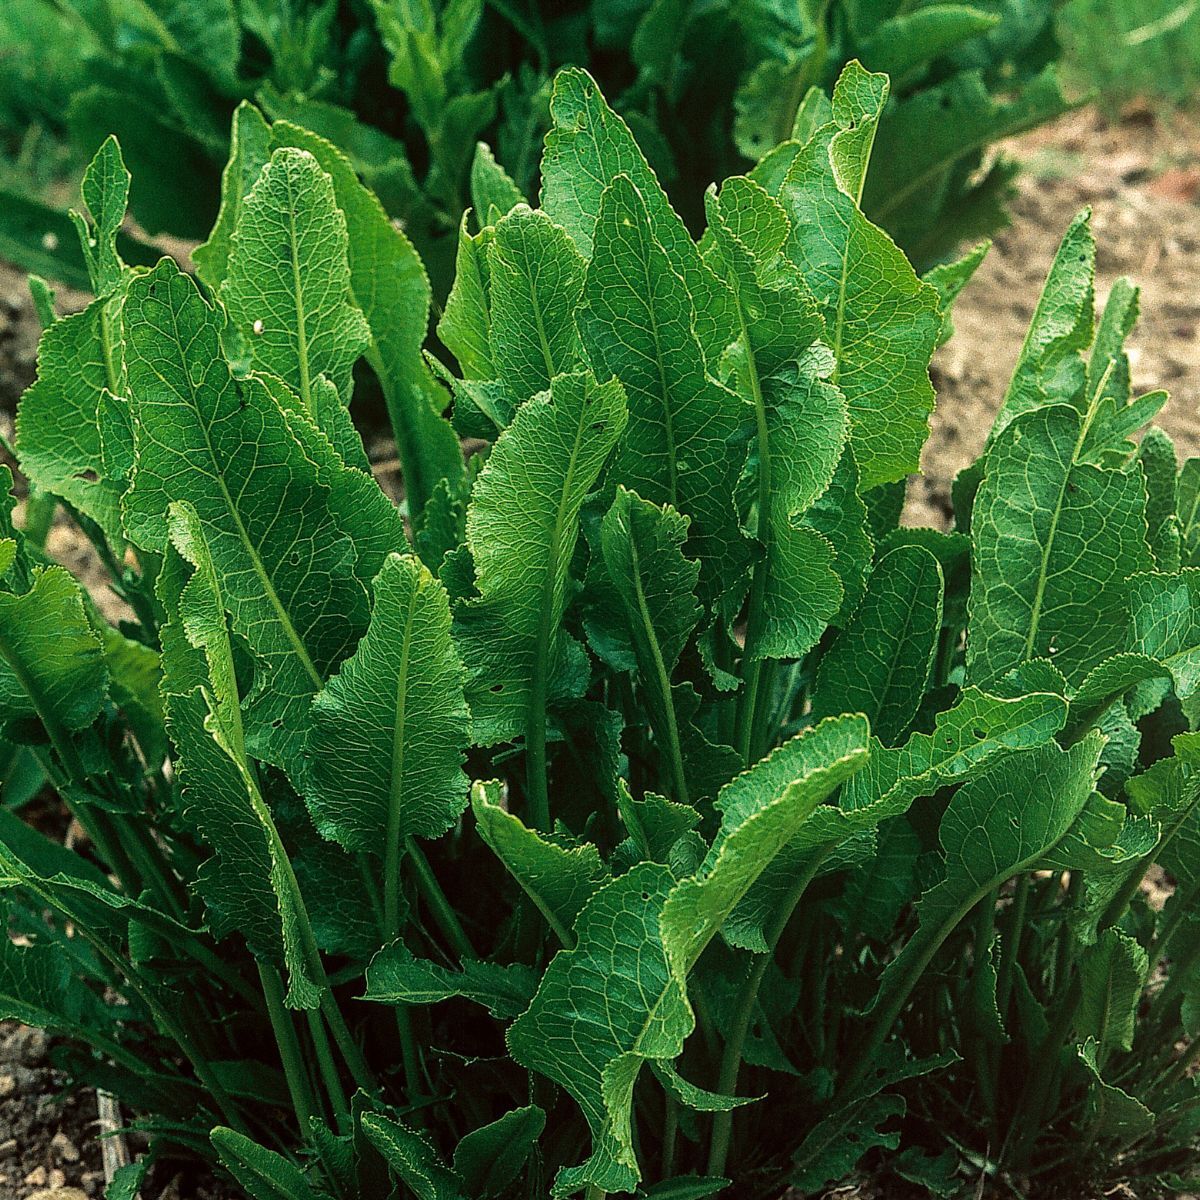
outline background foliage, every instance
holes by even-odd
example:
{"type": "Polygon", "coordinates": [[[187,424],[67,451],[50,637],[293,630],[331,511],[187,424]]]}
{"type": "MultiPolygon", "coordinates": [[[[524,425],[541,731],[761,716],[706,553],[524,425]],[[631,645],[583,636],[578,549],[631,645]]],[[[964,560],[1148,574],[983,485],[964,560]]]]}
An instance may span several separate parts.
{"type": "Polygon", "coordinates": [[[1166,397],[1133,394],[1124,342],[1137,316],[1137,289],[1122,281],[1097,316],[1089,214],[1069,224],[983,456],[956,481],[953,531],[902,526],[904,479],[918,468],[934,398],[927,366],[985,246],[922,276],[864,210],[888,112],[888,79],[851,62],[832,93],[807,92],[792,136],[703,196],[705,231],[694,241],[627,125],[581,69],[556,75],[536,209],[488,151],[474,153],[453,286],[436,328],[445,359],[423,356],[431,289],[413,246],[338,148],[301,125],[238,105],[217,219],[187,276],[174,262],[129,266],[118,239],[131,184],[117,141],[107,140],[84,176],[78,244],[96,299],[58,320],[47,285],[33,281],[47,330],[16,428],[19,463],[42,506],[60,504],[94,544],[128,610],[115,626],[43,547],[44,527],[5,520],[0,545],[0,706],[11,807],[0,810],[0,877],[16,941],[1,946],[0,1013],[67,1034],[59,1059],[76,1080],[116,1092],[153,1144],[111,1191],[128,1196],[156,1156],[206,1158],[254,1197],[692,1196],[817,1191],[867,1163],[883,1180],[947,1196],[972,1192],[981,1173],[1026,1194],[1187,1185],[1199,1130],[1196,895],[1197,473],[1149,423],[1166,397]],[[348,403],[368,372],[389,401],[405,474],[403,514],[373,482],[348,403]],[[88,834],[69,852],[14,812],[46,779],[88,834]],[[1139,888],[1152,868],[1169,871],[1175,896],[1156,913],[1139,888]],[[464,463],[460,433],[483,447],[464,463]]]}

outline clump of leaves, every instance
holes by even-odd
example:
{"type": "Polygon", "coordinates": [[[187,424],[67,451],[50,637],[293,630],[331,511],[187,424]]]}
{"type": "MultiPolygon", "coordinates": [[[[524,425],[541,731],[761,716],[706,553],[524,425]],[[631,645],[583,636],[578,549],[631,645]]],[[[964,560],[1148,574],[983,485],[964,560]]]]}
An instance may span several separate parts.
{"type": "Polygon", "coordinates": [[[11,753],[31,756],[88,836],[74,852],[0,808],[0,869],[14,941],[0,956],[0,1012],[63,1033],[63,1067],[124,1099],[153,1147],[113,1193],[128,1195],[155,1156],[187,1154],[217,1162],[253,1197],[765,1196],[820,1188],[866,1166],[945,1196],[974,1191],[981,1171],[1031,1192],[1141,1178],[1181,1187],[1200,1128],[1196,1083],[1197,925],[1197,473],[1156,430],[1131,443],[1164,396],[1133,397],[1123,344],[1136,316],[1136,290],[1123,282],[1093,320],[1094,245],[1085,213],[1068,230],[983,457],[957,480],[953,532],[900,525],[904,479],[916,470],[934,397],[926,368],[980,251],[924,280],[859,207],[888,81],[851,64],[836,87],[827,122],[706,195],[707,231],[694,242],[622,120],[581,70],[557,76],[536,210],[494,170],[480,174],[482,227],[460,233],[457,280],[437,329],[458,370],[418,358],[425,306],[418,262],[345,158],[315,135],[243,108],[221,216],[191,278],[168,259],[149,270],[125,266],[115,244],[130,179],[111,140],[86,174],[80,230],[98,298],[85,311],[50,323],[17,426],[21,470],[90,536],[128,610],[115,626],[7,515],[0,545],[0,711],[11,753]],[[362,359],[389,392],[408,440],[409,524],[373,481],[346,404],[362,359]],[[452,429],[429,401],[434,370],[454,389],[454,425],[487,445],[464,467],[452,429]],[[1158,913],[1139,889],[1152,867],[1171,873],[1174,896],[1158,913]]]}
{"type": "MultiPolygon", "coordinates": [[[[229,116],[240,99],[318,133],[340,147],[417,245],[443,298],[453,277],[454,232],[493,154],[472,159],[482,138],[523,195],[537,193],[538,144],[549,125],[550,74],[568,63],[588,67],[637,133],[691,229],[703,228],[702,191],[709,181],[736,174],[794,135],[803,138],[829,118],[828,96],[842,65],[854,58],[893,77],[892,97],[879,126],[875,162],[861,205],[924,267],[1000,223],[1012,167],[998,161],[981,169],[989,145],[1050,119],[1067,107],[1055,76],[1054,0],[976,0],[967,4],[826,0],[777,5],[726,0],[698,5],[666,0],[487,3],[475,0],[112,0],[9,0],[0,16],[0,53],[7,66],[0,88],[0,120],[16,150],[32,121],[91,151],[108,134],[117,134],[134,173],[133,210],[144,230],[201,238],[216,208],[220,166],[229,154],[229,116]]],[[[27,197],[11,196],[0,219],[0,245],[29,268],[86,288],[86,273],[60,217],[27,197]]]]}

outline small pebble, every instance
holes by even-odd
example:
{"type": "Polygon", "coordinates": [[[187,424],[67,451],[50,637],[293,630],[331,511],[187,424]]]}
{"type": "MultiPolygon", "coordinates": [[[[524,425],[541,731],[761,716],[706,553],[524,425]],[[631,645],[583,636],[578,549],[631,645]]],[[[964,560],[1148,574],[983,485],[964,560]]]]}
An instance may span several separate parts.
{"type": "Polygon", "coordinates": [[[44,1187],[48,1182],[48,1174],[45,1166],[38,1166],[26,1175],[23,1181],[26,1185],[37,1187],[44,1187]]]}
{"type": "Polygon", "coordinates": [[[16,1079],[10,1074],[0,1074],[0,1099],[6,1098],[12,1095],[16,1090],[16,1079]]]}
{"type": "Polygon", "coordinates": [[[73,1187],[56,1186],[39,1190],[28,1195],[25,1200],[89,1200],[87,1194],[79,1188],[73,1187]]]}
{"type": "Polygon", "coordinates": [[[80,1159],[80,1152],[76,1145],[61,1131],[54,1135],[50,1143],[50,1152],[60,1161],[66,1163],[77,1163],[80,1159]]]}

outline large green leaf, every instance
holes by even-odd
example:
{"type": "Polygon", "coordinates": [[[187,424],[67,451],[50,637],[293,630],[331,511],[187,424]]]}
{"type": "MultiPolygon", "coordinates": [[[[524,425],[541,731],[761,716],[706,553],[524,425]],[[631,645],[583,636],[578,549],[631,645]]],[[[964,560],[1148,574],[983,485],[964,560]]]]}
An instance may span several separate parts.
{"type": "Polygon", "coordinates": [[[637,669],[646,698],[651,725],[671,768],[679,801],[687,800],[679,720],[672,688],[672,673],[702,614],[694,593],[700,566],[682,554],[688,533],[688,521],[670,507],[658,507],[620,486],[600,527],[600,549],[604,570],[603,580],[595,583],[596,600],[586,618],[589,636],[598,653],[617,669],[637,669]]]}
{"type": "Polygon", "coordinates": [[[1080,961],[1081,996],[1074,1023],[1076,1035],[1081,1039],[1095,1039],[1098,1062],[1102,1064],[1110,1052],[1118,1048],[1131,1050],[1136,1024],[1136,1015],[1148,969],[1147,952],[1132,938],[1111,926],[1101,933],[1096,943],[1080,961]]]}
{"type": "Polygon", "coordinates": [[[591,258],[603,193],[618,176],[625,175],[645,205],[650,237],[662,247],[695,305],[696,334],[710,366],[733,337],[727,294],[703,261],[683,221],[676,214],[625,122],[606,104],[595,81],[583,70],[567,67],[556,74],[550,104],[553,126],[546,138],[542,170],[542,207],[555,222],[566,228],[586,258],[591,258]]]}
{"type": "Polygon", "coordinates": [[[771,774],[761,787],[745,787],[727,810],[716,842],[696,875],[677,884],[668,868],[645,862],[597,891],[575,922],[576,946],[559,952],[546,971],[530,1008],[509,1028],[508,1043],[516,1060],[560,1083],[581,1105],[593,1134],[593,1152],[586,1164],[559,1172],[552,1194],[563,1197],[587,1184],[609,1191],[631,1191],[640,1176],[630,1132],[633,1088],[645,1061],[674,1061],[695,1022],[684,990],[688,971],[757,876],[834,789],[867,759],[867,728],[861,717],[831,719],[796,739],[791,752],[793,771],[771,774]]]}
{"type": "Polygon", "coordinates": [[[319,830],[348,849],[384,854],[386,848],[413,836],[435,838],[451,828],[466,805],[468,781],[461,767],[469,735],[469,717],[463,693],[463,670],[450,636],[450,610],[444,587],[412,556],[390,555],[373,584],[374,603],[370,625],[355,651],[315,698],[306,750],[309,761],[304,791],[319,830]]]}
{"type": "Polygon", "coordinates": [[[1049,657],[1071,684],[1078,684],[1094,666],[1127,647],[1129,624],[1129,577],[1152,566],[1146,539],[1146,494],[1140,467],[1110,468],[1083,461],[1082,452],[1094,406],[1087,415],[1060,403],[1024,412],[1006,426],[989,451],[972,515],[972,584],[968,608],[967,668],[969,680],[984,687],[1029,659],[1049,657]]]}
{"type": "Polygon", "coordinates": [[[629,420],[611,475],[652,503],[668,504],[692,519],[688,552],[700,561],[703,592],[710,599],[722,586],[739,538],[732,496],[739,468],[736,440],[742,420],[737,396],[710,375],[696,327],[697,309],[687,287],[683,259],[659,239],[646,196],[627,175],[618,175],[597,199],[592,254],[588,267],[579,322],[594,368],[620,378],[629,400],[629,420]]]}
{"type": "Polygon", "coordinates": [[[103,395],[120,395],[120,330],[109,299],[98,299],[82,311],[57,320],[44,333],[38,349],[38,379],[21,397],[15,430],[24,473],[39,488],[61,498],[98,524],[112,545],[120,545],[121,531],[119,508],[121,484],[106,471],[99,413],[103,395]]]}
{"type": "Polygon", "coordinates": [[[241,204],[230,247],[227,273],[219,295],[253,367],[279,376],[298,394],[304,411],[318,424],[317,381],[322,374],[334,384],[344,404],[349,402],[352,368],[368,343],[369,333],[365,319],[351,299],[345,218],[337,205],[331,180],[306,151],[284,148],[275,151],[241,204]]]}
{"type": "Polygon", "coordinates": [[[325,139],[286,121],[276,121],[271,130],[272,147],[291,146],[309,152],[332,181],[335,197],[346,221],[352,299],[365,316],[372,338],[366,354],[383,390],[405,473],[404,484],[409,511],[417,525],[440,480],[447,480],[452,494],[457,495],[464,483],[463,457],[454,430],[442,416],[447,396],[434,380],[422,356],[429,318],[431,291],[425,269],[409,238],[388,216],[378,198],[361,182],[347,157],[325,139]]]}
{"type": "Polygon", "coordinates": [[[90,225],[80,213],[72,212],[94,292],[98,298],[113,294],[126,271],[118,250],[117,237],[126,215],[131,178],[126,168],[116,139],[110,136],[105,140],[85,171],[81,184],[81,193],[91,219],[90,225]]]}
{"type": "Polygon", "coordinates": [[[394,942],[376,954],[367,970],[365,999],[382,1003],[424,1005],[461,997],[483,1006],[495,1017],[502,1020],[511,1020],[527,1008],[536,986],[537,977],[532,969],[520,963],[502,964],[469,959],[462,961],[456,970],[431,961],[418,959],[400,942],[394,942]]]}
{"type": "Polygon", "coordinates": [[[873,570],[865,599],[846,628],[821,661],[812,696],[813,716],[818,718],[839,711],[861,711],[870,719],[874,734],[885,744],[892,744],[905,732],[916,714],[929,679],[941,632],[943,581],[941,567],[933,554],[917,545],[900,546],[883,556],[873,570]]]}
{"type": "Polygon", "coordinates": [[[522,821],[502,807],[499,784],[478,782],[473,785],[471,801],[480,836],[506,867],[541,912],[564,945],[573,945],[572,929],[580,911],[609,875],[594,845],[587,842],[574,846],[561,845],[526,827],[522,821]]]}
{"type": "Polygon", "coordinates": [[[270,128],[258,109],[244,100],[234,112],[231,125],[229,157],[222,175],[221,204],[216,221],[206,241],[196,247],[192,255],[199,277],[214,293],[218,291],[227,274],[232,240],[244,202],[270,157],[270,128]]]}
{"type": "Polygon", "coordinates": [[[81,585],[61,566],[36,569],[30,590],[20,595],[0,591],[0,719],[12,722],[39,719],[53,738],[86,728],[95,719],[107,694],[108,674],[101,639],[87,618],[81,585]]]}
{"type": "MultiPolygon", "coordinates": [[[[867,1012],[876,1014],[875,1037],[866,1044],[869,1051],[876,1051],[937,950],[973,907],[1007,879],[1032,868],[1065,839],[1093,791],[1103,739],[1094,733],[1065,752],[1052,741],[1030,751],[1007,755],[960,788],[951,799],[938,828],[943,857],[940,880],[922,896],[917,906],[917,928],[897,956],[887,965],[867,1012]]],[[[860,1054],[860,1067],[870,1062],[860,1054]]]]}
{"type": "Polygon", "coordinates": [[[290,1003],[301,1008],[313,1008],[320,998],[303,947],[294,875],[246,752],[236,668],[220,577],[195,508],[185,503],[172,505],[169,521],[171,539],[158,591],[169,618],[163,632],[163,690],[169,730],[177,752],[175,763],[182,790],[184,819],[196,829],[215,857],[199,869],[195,885],[208,907],[210,925],[218,938],[239,931],[256,955],[288,969],[290,1003]]]}
{"type": "Polygon", "coordinates": [[[1200,688],[1200,569],[1187,568],[1176,574],[1150,573],[1135,576],[1129,583],[1133,628],[1133,645],[1138,651],[1155,659],[1170,673],[1178,697],[1190,714],[1196,709],[1195,698],[1200,688]]]}
{"type": "MultiPolygon", "coordinates": [[[[1047,403],[1073,400],[1085,383],[1080,355],[1093,339],[1095,243],[1090,224],[1088,209],[1077,215],[1064,236],[1040,296],[1008,388],[990,436],[994,441],[1015,417],[1047,403]]],[[[1093,393],[1098,379],[1088,391],[1093,393]]]]}
{"type": "Polygon", "coordinates": [[[497,442],[473,489],[467,521],[467,537],[475,568],[478,597],[458,607],[459,643],[468,671],[467,693],[476,741],[489,744],[519,736],[535,700],[582,694],[586,669],[578,646],[560,627],[569,596],[569,570],[578,537],[580,509],[626,423],[625,397],[618,381],[599,384],[588,374],[557,376],[549,392],[527,400],[497,442]]]}
{"type": "Polygon", "coordinates": [[[194,507],[221,579],[233,627],[255,657],[256,681],[246,700],[247,739],[256,755],[297,770],[311,698],[365,628],[369,613],[368,588],[389,552],[405,545],[400,516],[367,475],[345,466],[328,441],[303,416],[280,407],[258,376],[235,381],[220,353],[222,315],[205,303],[191,281],[166,260],[130,284],[124,307],[127,363],[137,458],[123,506],[127,532],[136,545],[162,552],[167,541],[167,511],[172,501],[185,500],[194,507]]]}
{"type": "Polygon", "coordinates": [[[498,380],[514,406],[549,388],[553,377],[581,366],[581,349],[574,319],[582,297],[585,264],[569,235],[544,214],[520,205],[496,224],[488,248],[488,270],[492,353],[498,380]]]}
{"type": "Polygon", "coordinates": [[[747,652],[752,659],[804,656],[845,601],[832,545],[802,518],[830,485],[843,452],[847,431],[846,403],[839,391],[827,382],[836,365],[826,350],[814,344],[826,332],[812,296],[796,269],[779,255],[789,224],[779,204],[750,178],[728,179],[718,196],[707,196],[715,252],[711,258],[722,265],[734,299],[739,340],[727,351],[724,364],[748,412],[753,414],[756,431],[743,484],[753,503],[753,530],[763,549],[763,560],[752,586],[752,619],[747,631],[747,652]]]}
{"type": "Polygon", "coordinates": [[[922,282],[888,236],[868,221],[858,206],[874,134],[886,96],[886,77],[868,75],[854,62],[845,71],[834,91],[833,122],[821,128],[796,156],[778,196],[792,223],[786,252],[800,268],[823,313],[836,364],[833,380],[845,395],[850,411],[851,442],[865,489],[896,480],[917,469],[934,397],[927,370],[941,327],[937,292],[922,282]]]}
{"type": "Polygon", "coordinates": [[[319,1200],[324,1193],[311,1183],[305,1173],[288,1158],[256,1143],[241,1133],[225,1127],[217,1127],[212,1130],[211,1139],[220,1161],[252,1200],[319,1200]]]}

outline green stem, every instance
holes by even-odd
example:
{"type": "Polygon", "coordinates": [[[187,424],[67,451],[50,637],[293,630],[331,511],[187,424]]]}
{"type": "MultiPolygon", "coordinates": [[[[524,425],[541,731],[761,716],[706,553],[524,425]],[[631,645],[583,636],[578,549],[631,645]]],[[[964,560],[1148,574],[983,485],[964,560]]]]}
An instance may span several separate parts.
{"type": "Polygon", "coordinates": [[[640,622],[653,662],[655,682],[660,694],[660,705],[666,727],[658,732],[666,743],[676,801],[685,805],[690,804],[684,768],[677,718],[669,673],[662,652],[642,584],[636,541],[631,534],[629,541],[631,569],[638,609],[637,617],[640,622]]]}
{"type": "Polygon", "coordinates": [[[1018,961],[1024,932],[1033,877],[1027,873],[1022,875],[1017,885],[1011,911],[1009,935],[1002,946],[1000,967],[998,971],[997,994],[997,1006],[1002,1019],[1006,1014],[1012,990],[1015,967],[1018,961]]]}
{"type": "Polygon", "coordinates": [[[318,1010],[307,1010],[306,1014],[320,1072],[329,1101],[339,1128],[344,1134],[350,1131],[350,1110],[332,1052],[326,1030],[318,1010]]]}
{"type": "Polygon", "coordinates": [[[279,974],[276,968],[259,963],[258,970],[269,1019],[276,1042],[294,1112],[302,1138],[307,1138],[315,1108],[303,1062],[303,1058],[292,1020],[284,1004],[284,994],[279,974]]]}
{"type": "Polygon", "coordinates": [[[1033,1064],[1033,1072],[1014,1111],[1018,1114],[1018,1122],[1014,1129],[1016,1136],[1010,1147],[1005,1147],[1002,1158],[1006,1165],[1017,1166],[1023,1163],[1042,1126],[1047,1107],[1058,1073],[1059,1057],[1064,1043],[1071,1029],[1082,993],[1082,987],[1078,976],[1074,974],[1061,999],[1056,1019],[1036,1053],[1033,1064]]]}
{"type": "Polygon", "coordinates": [[[979,1016],[987,1002],[983,964],[990,952],[996,929],[995,917],[999,888],[993,890],[980,902],[975,934],[972,975],[970,980],[971,1006],[970,1040],[974,1051],[974,1064],[977,1080],[989,1121],[995,1123],[997,1109],[997,1101],[989,1043],[980,1035],[979,1016]]]}
{"type": "Polygon", "coordinates": [[[674,1095],[666,1092],[665,1103],[662,1161],[662,1180],[667,1181],[675,1176],[675,1166],[679,1117],[679,1102],[674,1095]]]}
{"type": "Polygon", "coordinates": [[[421,895],[431,911],[439,927],[459,959],[470,959],[475,957],[474,949],[455,911],[440,885],[427,858],[415,839],[410,836],[404,843],[413,866],[421,895]]]}
{"type": "MultiPolygon", "coordinates": [[[[767,952],[757,957],[753,968],[737,997],[733,1019],[725,1045],[718,1081],[718,1091],[725,1095],[735,1094],[745,1044],[762,981],[795,909],[825,858],[827,851],[817,851],[812,854],[808,863],[799,871],[791,889],[774,914],[766,933],[767,952]]],[[[716,1176],[723,1174],[728,1155],[732,1132],[732,1111],[722,1111],[714,1115],[707,1172],[716,1176]]]]}

